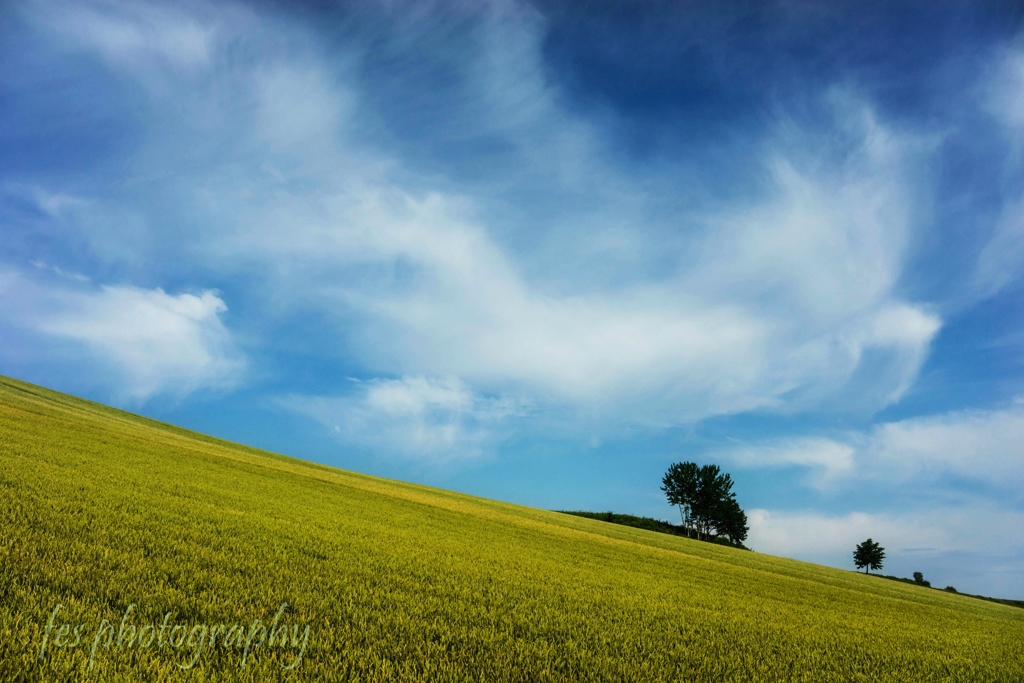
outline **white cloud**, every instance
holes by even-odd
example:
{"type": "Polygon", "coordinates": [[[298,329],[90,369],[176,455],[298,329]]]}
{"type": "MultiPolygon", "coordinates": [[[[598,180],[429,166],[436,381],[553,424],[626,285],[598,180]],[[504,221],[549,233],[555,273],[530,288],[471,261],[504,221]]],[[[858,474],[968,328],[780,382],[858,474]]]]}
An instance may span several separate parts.
{"type": "Polygon", "coordinates": [[[59,284],[40,284],[14,273],[8,273],[0,294],[8,304],[5,317],[14,324],[52,338],[68,340],[76,344],[87,362],[98,362],[100,367],[113,372],[108,383],[120,400],[140,401],[159,393],[183,395],[202,387],[223,389],[233,387],[244,371],[245,361],[219,317],[228,307],[215,293],[169,295],[159,288],[151,290],[129,287],[106,286],[84,289],[72,288],[59,284]]]}
{"type": "Polygon", "coordinates": [[[848,93],[833,89],[826,96],[834,111],[837,141],[823,142],[791,125],[782,125],[766,159],[775,196],[746,208],[717,213],[704,218],[708,236],[697,252],[699,259],[685,276],[686,290],[703,292],[704,298],[740,304],[770,332],[755,351],[766,356],[762,378],[773,377],[760,391],[789,392],[788,403],[795,409],[815,407],[839,393],[845,403],[872,411],[898,401],[914,380],[942,320],[928,307],[901,299],[897,290],[909,241],[915,232],[913,201],[920,199],[914,175],[930,149],[929,141],[885,129],[868,106],[848,93]],[[837,148],[847,149],[839,163],[825,158],[837,148]]]}
{"type": "Polygon", "coordinates": [[[1018,489],[1024,484],[1024,452],[1020,449],[1024,441],[1024,406],[1015,404],[1005,409],[992,411],[963,411],[884,424],[875,429],[865,454],[873,471],[896,469],[904,479],[920,474],[934,472],[951,472],[963,478],[984,481],[996,486],[1018,489]]]}
{"type": "Polygon", "coordinates": [[[742,446],[725,450],[720,455],[742,467],[754,468],[796,466],[810,468],[816,472],[815,486],[824,487],[830,485],[839,477],[850,473],[854,465],[855,448],[848,444],[822,438],[806,438],[802,439],[790,439],[749,446],[742,446]]]}
{"type": "MultiPolygon", "coordinates": [[[[1019,446],[1024,442],[1024,404],[1016,402],[1002,409],[987,411],[960,411],[881,424],[864,433],[850,432],[835,438],[816,437],[794,438],[748,444],[721,450],[716,455],[749,468],[789,466],[802,466],[817,472],[812,481],[817,487],[828,488],[839,485],[857,486],[865,477],[896,485],[951,475],[962,481],[982,482],[993,487],[1017,491],[1024,485],[1024,454],[1019,446]]],[[[927,490],[935,490],[930,482],[927,490]]]]}
{"type": "Polygon", "coordinates": [[[412,459],[444,462],[481,456],[503,436],[505,420],[526,414],[528,407],[521,402],[507,397],[484,397],[474,392],[456,378],[431,378],[413,376],[390,380],[378,379],[355,383],[353,392],[349,396],[333,397],[291,395],[278,401],[283,407],[316,420],[348,442],[374,447],[384,453],[412,459]]]}
{"type": "MultiPolygon", "coordinates": [[[[783,403],[782,394],[802,389],[814,400],[840,392],[857,370],[870,362],[883,366],[883,376],[874,378],[869,410],[897,401],[913,381],[941,321],[933,312],[898,299],[893,288],[900,271],[900,245],[909,230],[891,172],[869,183],[878,168],[869,163],[852,178],[823,184],[786,167],[779,177],[779,198],[771,205],[734,219],[720,216],[708,243],[695,245],[701,260],[660,282],[562,295],[544,292],[474,218],[472,202],[442,193],[414,194],[384,181],[343,179],[313,195],[274,193],[273,201],[235,208],[219,222],[232,227],[212,244],[216,258],[292,264],[276,290],[297,292],[356,310],[375,322],[367,328],[389,340],[384,346],[376,339],[360,349],[368,362],[397,372],[454,375],[491,386],[518,386],[565,401],[594,405],[634,406],[631,417],[662,424],[783,403]]],[[[897,162],[887,157],[878,163],[888,169],[897,162]]]]}
{"type": "MultiPolygon", "coordinates": [[[[665,426],[758,408],[799,409],[831,401],[871,412],[898,400],[913,382],[941,321],[933,311],[901,297],[897,287],[913,225],[914,171],[922,153],[912,138],[887,129],[862,101],[833,92],[824,95],[836,112],[834,135],[816,137],[785,124],[750,161],[767,172],[768,195],[744,198],[741,210],[685,205],[680,212],[649,205],[646,182],[619,171],[598,144],[595,125],[561,105],[561,95],[543,74],[543,18],[526,9],[506,5],[486,15],[472,54],[442,54],[456,71],[458,114],[446,132],[463,141],[491,140],[511,150],[507,177],[482,185],[416,167],[377,125],[370,88],[355,69],[330,69],[294,28],[275,32],[277,19],[248,17],[254,31],[225,33],[236,8],[196,4],[196,17],[171,9],[101,4],[82,9],[88,37],[78,41],[122,68],[136,56],[144,68],[184,40],[188,64],[160,69],[162,87],[149,91],[155,102],[174,108],[177,123],[159,119],[133,164],[143,175],[165,173],[184,153],[210,162],[199,166],[183,161],[164,200],[190,217],[175,232],[132,244],[137,252],[190,240],[187,256],[218,274],[246,272],[263,284],[267,313],[304,311],[338,321],[336,332],[363,366],[387,376],[459,377],[475,390],[596,412],[614,421],[665,426]],[[536,257],[497,228],[501,206],[528,203],[538,187],[555,188],[559,202],[588,207],[586,217],[550,218],[562,240],[558,258],[536,257]],[[230,75],[231,91],[196,85],[186,71],[200,69],[230,75]],[[569,264],[588,275],[567,287],[561,273],[569,264]],[[225,60],[244,46],[259,62],[225,60]],[[193,24],[214,27],[186,40],[193,24]],[[593,262],[575,263],[573,254],[589,254],[593,262]],[[135,54],[151,43],[154,57],[135,54]],[[666,244],[666,225],[679,237],[666,244]]],[[[111,220],[78,222],[94,249],[116,254],[118,228],[135,216],[149,232],[162,230],[149,208],[122,207],[120,195],[111,220]]],[[[49,19],[62,27],[66,20],[54,12],[49,19]]]]}

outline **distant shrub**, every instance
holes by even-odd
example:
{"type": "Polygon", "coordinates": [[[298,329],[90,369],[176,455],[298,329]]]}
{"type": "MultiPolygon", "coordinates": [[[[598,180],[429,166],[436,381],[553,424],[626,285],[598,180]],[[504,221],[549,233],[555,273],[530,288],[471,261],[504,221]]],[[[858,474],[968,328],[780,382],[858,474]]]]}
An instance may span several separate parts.
{"type": "Polygon", "coordinates": [[[929,581],[924,580],[922,572],[913,572],[913,578],[915,583],[926,587],[930,587],[931,585],[929,581]]]}
{"type": "Polygon", "coordinates": [[[948,592],[957,593],[957,590],[952,586],[948,586],[943,589],[944,590],[948,592]]]}

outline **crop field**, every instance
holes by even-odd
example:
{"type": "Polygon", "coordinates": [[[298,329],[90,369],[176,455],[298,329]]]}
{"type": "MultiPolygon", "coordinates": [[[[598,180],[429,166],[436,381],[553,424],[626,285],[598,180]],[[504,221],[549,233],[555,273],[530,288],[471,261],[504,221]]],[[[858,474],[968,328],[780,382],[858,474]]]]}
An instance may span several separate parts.
{"type": "Polygon", "coordinates": [[[1024,610],[863,575],[657,533],[346,472],[214,439],[9,379],[0,378],[0,681],[59,681],[545,681],[1024,681],[1024,610]]]}

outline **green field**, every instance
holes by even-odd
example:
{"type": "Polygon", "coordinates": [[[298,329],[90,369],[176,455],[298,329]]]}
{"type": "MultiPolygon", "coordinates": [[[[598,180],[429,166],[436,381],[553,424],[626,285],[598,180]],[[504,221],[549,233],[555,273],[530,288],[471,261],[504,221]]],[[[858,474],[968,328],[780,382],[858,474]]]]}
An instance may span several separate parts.
{"type": "Polygon", "coordinates": [[[1024,613],[1021,609],[843,571],[652,532],[355,474],[239,446],[9,379],[0,380],[0,680],[89,680],[566,681],[1024,681],[1024,613]],[[284,602],[290,605],[279,622],[294,626],[284,644],[257,641],[284,602]],[[112,633],[125,621],[120,645],[112,633]],[[132,626],[145,638],[129,639],[132,626]]]}

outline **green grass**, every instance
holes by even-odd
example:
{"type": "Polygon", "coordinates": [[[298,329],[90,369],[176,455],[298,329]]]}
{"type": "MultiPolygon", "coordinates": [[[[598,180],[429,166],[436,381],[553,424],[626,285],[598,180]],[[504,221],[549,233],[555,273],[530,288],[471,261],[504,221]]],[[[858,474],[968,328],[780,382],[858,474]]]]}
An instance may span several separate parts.
{"type": "Polygon", "coordinates": [[[1024,681],[1024,610],[944,592],[662,534],[355,474],[240,446],[0,377],[0,681],[283,680],[424,681],[1024,681]],[[296,651],[255,647],[243,669],[241,648],[207,647],[188,671],[191,649],[100,646],[91,669],[88,652],[101,619],[119,622],[129,605],[136,604],[131,622],[158,624],[168,611],[174,623],[193,626],[270,620],[282,601],[294,606],[286,619],[310,630],[307,648],[295,671],[282,670],[296,651]],[[56,621],[84,625],[84,643],[77,648],[50,646],[44,659],[39,657],[47,619],[58,602],[64,606],[56,621]]]}

